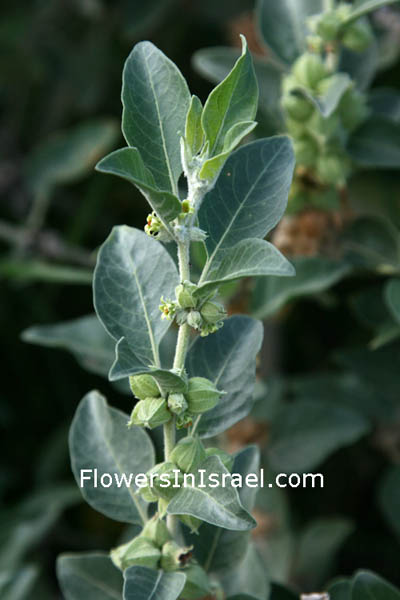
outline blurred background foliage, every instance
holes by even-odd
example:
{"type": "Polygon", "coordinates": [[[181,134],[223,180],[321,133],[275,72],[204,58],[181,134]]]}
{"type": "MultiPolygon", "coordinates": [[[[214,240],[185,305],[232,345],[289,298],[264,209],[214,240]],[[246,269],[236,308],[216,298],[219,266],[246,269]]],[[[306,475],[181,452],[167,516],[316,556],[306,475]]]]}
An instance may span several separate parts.
{"type": "MultiPolygon", "coordinates": [[[[142,229],[148,209],[142,196],[128,183],[93,172],[94,163],[106,152],[120,146],[120,92],[122,64],[135,42],[148,38],[177,63],[194,93],[203,100],[237,53],[240,32],[245,34],[259,64],[261,96],[258,135],[275,133],[279,116],[271,71],[253,19],[253,0],[147,0],[20,1],[3,6],[0,30],[0,101],[2,108],[0,142],[0,265],[3,386],[0,410],[2,465],[0,476],[0,589],[5,600],[59,598],[53,565],[58,552],[111,548],[125,532],[83,503],[70,474],[67,441],[68,428],[78,402],[88,389],[97,388],[115,405],[128,412],[132,401],[104,378],[113,356],[105,335],[86,317],[70,326],[42,327],[92,314],[91,275],[97,248],[114,224],[126,223],[142,229]],[[27,345],[20,337],[24,330],[24,340],[49,347],[27,345]],[[56,347],[68,348],[73,354],[58,351],[56,347]]],[[[232,451],[248,443],[259,443],[267,472],[318,471],[325,475],[325,489],[261,490],[255,510],[259,525],[253,534],[256,548],[272,580],[305,591],[315,590],[337,575],[349,575],[359,568],[370,568],[399,586],[400,528],[400,283],[400,182],[398,169],[363,169],[350,178],[345,207],[311,206],[292,211],[274,233],[274,242],[296,263],[297,279],[245,281],[224,291],[230,312],[248,312],[265,321],[265,343],[260,357],[257,396],[251,416],[228,431],[218,442],[232,451]]],[[[380,10],[371,20],[379,39],[379,67],[371,86],[399,88],[400,11],[393,7],[380,10]]],[[[381,96],[377,107],[385,116],[389,110],[381,96]]],[[[393,120],[399,120],[400,104],[391,107],[393,120]]]]}

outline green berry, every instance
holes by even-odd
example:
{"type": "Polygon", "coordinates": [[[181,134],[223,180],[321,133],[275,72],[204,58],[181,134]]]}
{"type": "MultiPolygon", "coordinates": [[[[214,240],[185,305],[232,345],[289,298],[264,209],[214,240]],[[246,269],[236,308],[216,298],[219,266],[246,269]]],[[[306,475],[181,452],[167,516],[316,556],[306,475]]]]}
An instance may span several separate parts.
{"type": "Polygon", "coordinates": [[[373,40],[373,33],[371,27],[367,21],[358,21],[358,22],[350,24],[345,30],[341,41],[344,46],[356,52],[363,52],[369,47],[373,40]]]}
{"type": "Polygon", "coordinates": [[[158,514],[155,514],[150,520],[146,522],[140,536],[145,538],[149,540],[155,544],[160,549],[165,543],[169,541],[171,537],[166,524],[164,520],[159,518],[158,514]]]}
{"type": "Polygon", "coordinates": [[[186,281],[178,285],[175,289],[175,291],[177,302],[180,308],[186,309],[189,308],[195,308],[197,304],[197,300],[193,295],[197,288],[196,284],[186,281]]]}
{"type": "Polygon", "coordinates": [[[135,538],[131,541],[112,550],[110,554],[112,562],[120,569],[124,570],[129,567],[135,565],[148,567],[156,570],[161,557],[161,552],[154,543],[147,539],[140,536],[135,538]]]}
{"type": "Polygon", "coordinates": [[[187,320],[188,325],[196,330],[200,329],[203,323],[203,320],[201,315],[199,311],[194,310],[192,310],[188,313],[187,320]]]}
{"type": "Polygon", "coordinates": [[[179,441],[170,454],[170,458],[183,472],[192,472],[206,457],[206,452],[200,439],[191,437],[186,437],[179,441]]]}
{"type": "Polygon", "coordinates": [[[295,139],[293,142],[297,165],[302,165],[306,167],[310,167],[314,165],[317,159],[318,153],[319,151],[317,143],[309,136],[304,136],[299,139],[295,139]]]}
{"type": "Polygon", "coordinates": [[[152,376],[147,374],[142,375],[135,375],[129,377],[129,382],[132,393],[139,399],[142,400],[152,397],[160,397],[160,391],[157,384],[155,380],[152,376]]]}
{"type": "Polygon", "coordinates": [[[309,118],[313,112],[314,108],[310,101],[303,97],[297,94],[293,93],[289,93],[282,98],[282,105],[288,116],[294,120],[303,122],[309,118]]]}
{"type": "Polygon", "coordinates": [[[144,400],[140,400],[135,406],[130,419],[128,426],[136,425],[145,427],[152,429],[168,422],[171,418],[171,414],[168,410],[166,400],[161,397],[157,398],[147,398],[144,400]]]}
{"type": "Polygon", "coordinates": [[[190,412],[194,414],[201,414],[215,407],[218,402],[219,398],[224,392],[218,390],[210,380],[202,377],[194,377],[188,380],[188,389],[186,396],[190,412]]]}
{"type": "Polygon", "coordinates": [[[319,178],[322,183],[327,184],[340,185],[344,183],[349,171],[348,159],[333,152],[328,152],[317,159],[316,171],[319,178]]]}
{"type": "Polygon", "coordinates": [[[216,302],[210,301],[206,301],[202,306],[200,310],[201,316],[205,320],[207,324],[213,325],[218,323],[222,320],[226,318],[227,314],[222,304],[216,302]]]}
{"type": "Polygon", "coordinates": [[[175,571],[183,567],[190,558],[192,554],[192,546],[188,547],[182,547],[178,545],[175,541],[168,541],[163,545],[162,550],[161,562],[160,565],[163,570],[167,572],[171,571],[175,571]]]}
{"type": "Polygon", "coordinates": [[[349,89],[343,96],[338,107],[338,111],[343,125],[347,131],[351,132],[363,122],[367,118],[369,111],[367,104],[365,95],[355,89],[349,89]]]}

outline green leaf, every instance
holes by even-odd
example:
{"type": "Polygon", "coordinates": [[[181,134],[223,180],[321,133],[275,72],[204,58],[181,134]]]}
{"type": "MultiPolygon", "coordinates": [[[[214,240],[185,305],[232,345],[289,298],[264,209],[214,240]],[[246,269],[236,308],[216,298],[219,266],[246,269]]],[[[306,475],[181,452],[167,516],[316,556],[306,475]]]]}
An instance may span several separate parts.
{"type": "Polygon", "coordinates": [[[343,21],[343,24],[347,24],[358,19],[363,16],[384,6],[390,5],[398,2],[400,0],[363,0],[357,3],[356,2],[356,7],[352,10],[348,17],[343,21]]]}
{"type": "Polygon", "coordinates": [[[346,539],[354,529],[354,526],[350,520],[338,517],[336,518],[322,518],[313,520],[301,533],[296,550],[296,558],[293,576],[293,580],[301,582],[302,587],[306,589],[320,589],[331,571],[336,554],[346,539]]]}
{"type": "Polygon", "coordinates": [[[314,295],[331,287],[348,274],[351,270],[351,266],[342,261],[338,261],[320,257],[301,257],[292,260],[296,273],[296,277],[292,278],[269,277],[258,280],[254,289],[251,306],[252,314],[258,318],[264,318],[273,314],[288,302],[296,298],[314,295]]]}
{"type": "Polygon", "coordinates": [[[189,110],[187,114],[185,128],[185,139],[191,151],[193,156],[199,152],[203,144],[204,134],[201,122],[201,118],[203,107],[201,101],[197,96],[193,95],[191,101],[189,110]]]}
{"type": "Polygon", "coordinates": [[[88,269],[46,262],[34,259],[30,260],[6,258],[0,261],[0,277],[7,278],[26,283],[30,283],[39,281],[62,284],[75,285],[87,285],[92,283],[92,271],[88,269]]]}
{"type": "Polygon", "coordinates": [[[205,104],[202,115],[202,127],[209,145],[210,156],[215,156],[224,151],[225,137],[234,125],[241,122],[253,121],[256,114],[258,101],[258,93],[257,82],[251,57],[245,38],[241,35],[242,43],[242,54],[231,72],[210,94],[205,104]]]}
{"type": "Polygon", "coordinates": [[[97,161],[113,144],[117,136],[117,126],[113,120],[105,119],[100,119],[86,122],[63,132],[58,133],[41,143],[31,154],[26,164],[26,176],[30,187],[37,193],[47,194],[54,185],[71,182],[79,179],[89,173],[97,161]]]}
{"type": "Polygon", "coordinates": [[[172,297],[176,286],[179,282],[176,266],[165,247],[142,232],[126,226],[113,227],[112,232],[100,249],[94,276],[94,300],[96,311],[102,323],[111,336],[119,341],[123,336],[138,360],[145,366],[152,364],[159,366],[158,346],[170,323],[166,320],[161,320],[159,305],[161,296],[172,297]]]}
{"type": "Polygon", "coordinates": [[[253,394],[255,379],[256,356],[260,349],[263,335],[262,324],[249,317],[236,315],[226,320],[223,327],[215,333],[204,338],[198,337],[189,352],[187,360],[187,368],[190,376],[200,376],[208,378],[214,382],[217,388],[228,392],[220,398],[216,407],[200,416],[197,425],[197,432],[204,437],[210,437],[222,432],[243,418],[250,412],[253,402],[253,394]]]}
{"type": "MultiPolygon", "coordinates": [[[[208,524],[203,524],[198,533],[185,536],[188,545],[193,544],[195,556],[199,563],[210,573],[221,572],[227,569],[234,569],[241,561],[246,551],[249,540],[249,532],[235,531],[217,528],[208,524]]],[[[236,455],[232,469],[232,473],[240,473],[244,479],[250,473],[257,473],[259,468],[259,451],[257,447],[251,446],[241,451],[236,455]]],[[[238,489],[239,497],[243,507],[250,512],[254,506],[255,496],[257,492],[256,488],[248,487],[244,484],[242,488],[238,489]]]]}
{"type": "Polygon", "coordinates": [[[331,600],[351,600],[352,596],[351,595],[351,589],[352,585],[350,579],[340,579],[334,582],[328,587],[328,591],[331,600]]]}
{"type": "Polygon", "coordinates": [[[391,168],[396,169],[400,167],[400,123],[395,123],[391,120],[378,116],[373,116],[362,124],[352,135],[348,142],[347,149],[352,159],[359,165],[364,167],[391,168]]]}
{"type": "Polygon", "coordinates": [[[393,318],[398,325],[400,325],[400,279],[392,279],[387,282],[384,292],[386,304],[393,318]]]}
{"type": "Polygon", "coordinates": [[[269,0],[259,0],[257,10],[259,28],[263,39],[268,46],[282,63],[289,65],[293,63],[295,59],[305,52],[307,48],[306,37],[308,33],[306,26],[307,17],[324,11],[323,0],[281,0],[278,2],[272,2],[269,0]]]}
{"type": "Polygon", "coordinates": [[[65,600],[115,600],[121,600],[123,582],[121,572],[115,567],[107,553],[97,553],[63,554],[58,557],[57,562],[57,575],[65,600]]]}
{"type": "Polygon", "coordinates": [[[342,248],[347,252],[345,258],[357,266],[369,269],[373,268],[385,273],[390,273],[398,270],[400,259],[400,238],[397,229],[387,220],[380,217],[365,215],[353,221],[343,234],[342,248]]]}
{"type": "Polygon", "coordinates": [[[335,110],[344,94],[352,84],[351,78],[346,73],[337,73],[330,77],[330,85],[323,95],[317,96],[312,95],[306,88],[296,88],[299,92],[302,95],[312,102],[324,117],[329,117],[335,110]]]}
{"type": "Polygon", "coordinates": [[[227,596],[237,594],[249,596],[262,600],[269,598],[269,592],[270,584],[268,578],[268,574],[254,543],[250,543],[244,556],[241,563],[237,566],[235,570],[225,572],[223,577],[220,578],[221,584],[227,596]]]}
{"type": "Polygon", "coordinates": [[[122,129],[128,145],[138,149],[146,166],[152,173],[158,188],[178,194],[177,182],[182,171],[180,156],[180,136],[184,134],[186,116],[190,103],[190,94],[185,80],[175,64],[150,42],[141,42],[134,47],[125,64],[123,74],[122,100],[123,104],[122,129]]]}
{"type": "Polygon", "coordinates": [[[147,373],[152,375],[157,381],[164,392],[181,392],[185,391],[187,387],[187,383],[184,378],[169,370],[150,367],[140,362],[126,342],[124,337],[117,343],[116,351],[117,357],[111,368],[109,375],[109,379],[113,381],[128,377],[130,375],[135,375],[147,373]]]}
{"type": "Polygon", "coordinates": [[[135,493],[134,478],[136,474],[147,472],[154,464],[154,450],[149,437],[141,428],[133,426],[129,430],[127,426],[128,416],[118,410],[107,406],[106,399],[96,391],[92,391],[83,398],[76,412],[70,429],[69,442],[72,470],[83,497],[92,507],[115,520],[131,523],[140,523],[145,512],[143,501],[135,493]],[[103,473],[109,473],[113,479],[112,485],[108,487],[100,486],[100,478],[103,473]],[[116,475],[120,481],[123,474],[133,475],[130,487],[124,484],[119,487],[115,479],[116,475]],[[90,469],[91,480],[82,481],[84,487],[80,487],[82,469],[90,469]],[[96,486],[94,468],[98,473],[98,488],[96,486]]]}
{"type": "Polygon", "coordinates": [[[364,600],[368,597],[368,600],[400,600],[400,591],[384,579],[370,571],[360,571],[354,576],[352,588],[352,600],[364,600]]]}
{"type": "Polygon", "coordinates": [[[39,568],[33,565],[29,565],[15,571],[6,572],[2,571],[0,575],[0,592],[2,600],[24,600],[34,597],[34,587],[39,575],[39,568]]]}
{"type": "Polygon", "coordinates": [[[105,173],[113,174],[127,180],[138,188],[146,198],[151,207],[166,224],[173,220],[181,211],[181,204],[178,198],[174,195],[167,191],[163,191],[158,189],[151,171],[146,167],[137,148],[125,148],[115,151],[104,158],[96,165],[96,170],[105,173]]]}
{"type": "Polygon", "coordinates": [[[205,161],[200,171],[199,176],[204,179],[213,180],[218,174],[229,155],[244,137],[250,133],[255,127],[257,123],[253,121],[244,121],[233,125],[231,129],[226,134],[222,152],[212,158],[205,161]]]}
{"type": "Polygon", "coordinates": [[[361,52],[356,52],[344,47],[341,47],[338,71],[347,73],[361,91],[365,91],[369,88],[377,72],[379,65],[379,49],[377,41],[374,39],[365,51],[361,52]]]}
{"type": "Polygon", "coordinates": [[[268,457],[272,467],[278,472],[291,472],[302,473],[317,466],[338,449],[353,443],[370,431],[370,426],[368,420],[360,414],[351,409],[340,406],[324,404],[318,401],[309,401],[306,400],[284,405],[279,409],[271,426],[270,439],[268,447],[268,457]]]}
{"type": "Polygon", "coordinates": [[[399,512],[400,498],[400,465],[396,465],[388,468],[380,485],[378,499],[381,510],[387,522],[400,539],[400,516],[399,512]]]}
{"type": "MultiPolygon", "coordinates": [[[[253,64],[258,83],[259,93],[259,102],[257,119],[262,126],[267,126],[268,133],[272,135],[285,130],[282,111],[280,105],[282,71],[279,66],[270,61],[255,55],[253,58],[253,64]]],[[[212,47],[198,50],[192,57],[193,67],[204,77],[217,84],[227,76],[240,56],[240,52],[234,48],[228,47],[212,47]]]]}
{"type": "Polygon", "coordinates": [[[70,351],[84,368],[96,374],[106,376],[114,359],[114,351],[115,343],[103,327],[96,315],[88,315],[77,319],[48,325],[33,326],[25,330],[21,335],[22,339],[26,342],[54,348],[60,348],[70,351]]]}
{"type": "Polygon", "coordinates": [[[281,585],[272,582],[271,587],[271,592],[269,600],[297,600],[298,596],[291,591],[281,585]]]}
{"type": "Polygon", "coordinates": [[[294,167],[294,154],[289,138],[282,136],[259,140],[240,148],[230,156],[221,172],[213,189],[206,195],[199,212],[199,226],[207,232],[206,246],[208,257],[200,283],[205,280],[210,270],[221,261],[223,251],[250,237],[263,238],[277,224],[285,210],[294,167]]]}
{"type": "Polygon", "coordinates": [[[185,583],[186,577],[184,572],[169,572],[157,571],[146,567],[138,566],[132,566],[124,571],[124,577],[123,600],[176,600],[182,591],[185,583]]]}
{"type": "Polygon", "coordinates": [[[256,524],[253,518],[241,505],[237,489],[231,485],[231,477],[228,470],[224,466],[218,456],[214,455],[209,457],[199,465],[194,474],[194,486],[182,487],[168,505],[167,510],[168,514],[181,514],[190,515],[216,526],[231,530],[244,531],[253,528],[256,524]],[[208,481],[209,474],[216,474],[221,483],[223,475],[227,478],[225,486],[219,485],[216,488],[214,483],[208,481]],[[201,478],[202,474],[204,478],[204,485],[201,478]]]}
{"type": "Polygon", "coordinates": [[[400,94],[397,90],[389,88],[377,88],[372,90],[369,96],[369,104],[374,115],[378,115],[395,122],[400,123],[400,94]]]}
{"type": "Polygon", "coordinates": [[[221,262],[213,267],[208,274],[206,280],[203,280],[195,295],[201,295],[218,287],[220,284],[245,277],[259,277],[272,275],[287,276],[291,276],[295,275],[295,269],[281,253],[270,243],[261,239],[246,239],[240,241],[232,248],[227,249],[220,253],[221,262]]]}

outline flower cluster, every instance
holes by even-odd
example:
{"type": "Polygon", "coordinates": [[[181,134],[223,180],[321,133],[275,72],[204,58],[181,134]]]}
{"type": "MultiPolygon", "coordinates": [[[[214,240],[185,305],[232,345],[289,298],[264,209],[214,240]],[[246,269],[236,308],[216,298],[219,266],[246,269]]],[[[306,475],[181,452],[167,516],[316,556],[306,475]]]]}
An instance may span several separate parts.
{"type": "Polygon", "coordinates": [[[191,327],[199,332],[203,337],[215,332],[223,325],[223,321],[227,316],[224,307],[219,303],[214,301],[210,298],[201,298],[196,294],[197,288],[196,284],[188,281],[183,282],[175,288],[176,301],[161,299],[160,310],[162,313],[162,318],[175,319],[178,325],[182,325],[186,323],[191,327]]]}

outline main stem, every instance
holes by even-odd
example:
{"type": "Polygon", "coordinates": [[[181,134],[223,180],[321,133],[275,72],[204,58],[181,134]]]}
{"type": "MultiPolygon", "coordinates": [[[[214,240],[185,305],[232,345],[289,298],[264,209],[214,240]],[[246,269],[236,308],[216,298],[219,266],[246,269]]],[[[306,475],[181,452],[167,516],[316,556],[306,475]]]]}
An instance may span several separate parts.
{"type": "MultiPolygon", "coordinates": [[[[190,327],[185,323],[179,327],[178,335],[173,367],[174,370],[181,374],[183,372],[190,334],[190,327]]],[[[181,282],[190,280],[189,251],[190,241],[178,242],[178,253],[179,273],[181,282]]],[[[168,461],[170,455],[175,445],[175,435],[176,431],[175,416],[164,426],[164,455],[165,461],[168,461]]],[[[167,515],[167,525],[172,535],[176,538],[178,533],[178,521],[176,515],[167,515]]]]}

